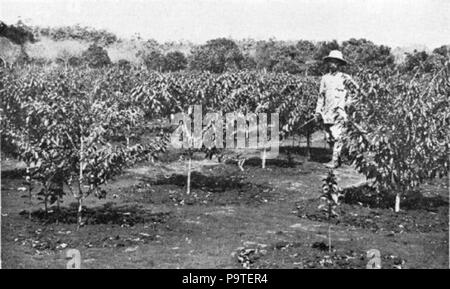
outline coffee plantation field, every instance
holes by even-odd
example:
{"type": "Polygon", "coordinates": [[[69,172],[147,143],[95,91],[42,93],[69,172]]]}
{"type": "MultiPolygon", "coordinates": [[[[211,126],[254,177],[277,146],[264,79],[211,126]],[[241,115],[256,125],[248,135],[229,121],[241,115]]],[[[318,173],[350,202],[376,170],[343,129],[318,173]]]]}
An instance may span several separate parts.
{"type": "Polygon", "coordinates": [[[2,231],[2,266],[6,268],[65,268],[67,264],[66,251],[73,248],[80,251],[82,268],[366,268],[373,260],[373,250],[379,251],[379,265],[383,268],[448,268],[449,160],[450,82],[448,64],[437,71],[401,74],[390,68],[379,70],[360,69],[355,77],[361,88],[348,88],[357,101],[348,111],[346,159],[343,166],[330,172],[323,164],[331,159],[331,151],[324,138],[321,125],[311,121],[317,99],[318,78],[264,71],[159,73],[135,67],[44,67],[26,66],[0,69],[0,88],[2,111],[1,215],[2,231]],[[181,126],[170,122],[174,114],[191,111],[193,105],[202,105],[203,112],[240,113],[279,113],[280,154],[275,158],[265,159],[265,150],[241,151],[212,147],[174,148],[170,135],[181,126]]]}

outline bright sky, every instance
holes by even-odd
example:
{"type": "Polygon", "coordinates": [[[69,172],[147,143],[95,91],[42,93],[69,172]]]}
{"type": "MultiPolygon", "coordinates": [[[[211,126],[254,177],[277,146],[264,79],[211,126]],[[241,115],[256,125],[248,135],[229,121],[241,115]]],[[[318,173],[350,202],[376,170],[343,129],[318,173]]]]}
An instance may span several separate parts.
{"type": "Polygon", "coordinates": [[[0,19],[8,24],[16,23],[20,19],[32,25],[55,26],[78,24],[107,29],[123,37],[129,37],[138,32],[143,38],[152,38],[159,41],[178,40],[190,40],[197,43],[219,37],[266,39],[273,37],[280,40],[345,40],[351,37],[366,38],[380,44],[384,44],[395,47],[416,44],[424,44],[431,48],[450,43],[450,1],[446,0],[150,0],[144,1],[136,0],[0,0],[0,19]]]}

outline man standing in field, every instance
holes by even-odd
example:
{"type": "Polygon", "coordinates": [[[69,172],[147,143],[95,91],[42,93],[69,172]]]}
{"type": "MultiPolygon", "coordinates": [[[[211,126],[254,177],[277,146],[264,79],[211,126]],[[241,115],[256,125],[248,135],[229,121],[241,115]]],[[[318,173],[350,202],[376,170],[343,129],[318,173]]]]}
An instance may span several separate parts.
{"type": "Polygon", "coordinates": [[[347,89],[349,85],[358,86],[349,75],[341,72],[342,67],[348,63],[343,57],[341,52],[337,50],[332,50],[324,60],[328,65],[329,72],[322,77],[320,85],[319,96],[315,112],[316,121],[324,120],[323,121],[328,140],[333,148],[333,153],[332,160],[325,165],[330,168],[338,168],[342,162],[340,157],[343,144],[342,136],[343,132],[343,122],[348,117],[345,111],[345,107],[352,103],[347,89]]]}

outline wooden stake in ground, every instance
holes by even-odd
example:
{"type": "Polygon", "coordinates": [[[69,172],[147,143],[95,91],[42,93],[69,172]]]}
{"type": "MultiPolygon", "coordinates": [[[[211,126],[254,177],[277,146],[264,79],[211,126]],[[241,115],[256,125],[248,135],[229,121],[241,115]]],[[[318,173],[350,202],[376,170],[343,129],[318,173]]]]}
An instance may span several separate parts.
{"type": "Polygon", "coordinates": [[[27,175],[26,177],[26,181],[28,188],[28,194],[29,208],[28,217],[30,221],[32,217],[31,212],[33,208],[32,197],[32,188],[30,172],[30,166],[31,165],[27,164],[27,168],[26,171],[27,175]]]}
{"type": "Polygon", "coordinates": [[[79,152],[80,160],[79,164],[80,168],[79,170],[78,189],[79,189],[77,199],[78,204],[77,217],[77,229],[78,231],[81,226],[82,222],[82,202],[83,194],[82,190],[83,172],[83,164],[84,166],[83,159],[83,151],[84,147],[83,138],[81,135],[80,140],[80,154],[79,152]]]}
{"type": "Polygon", "coordinates": [[[311,135],[308,131],[306,135],[307,151],[307,160],[310,160],[311,158],[311,135]]]}
{"type": "Polygon", "coordinates": [[[395,208],[394,210],[397,214],[400,210],[400,195],[399,191],[396,195],[395,200],[395,208]]]}
{"type": "Polygon", "coordinates": [[[188,196],[190,194],[191,182],[191,165],[192,159],[189,153],[188,163],[187,178],[187,192],[186,192],[188,196]]]}
{"type": "MultiPolygon", "coordinates": [[[[329,222],[328,233],[328,245],[329,253],[331,253],[331,222],[330,224],[329,222]]],[[[330,222],[330,220],[328,221],[330,222]]]]}
{"type": "Polygon", "coordinates": [[[262,169],[265,169],[266,165],[266,148],[264,147],[262,154],[262,169]]]}

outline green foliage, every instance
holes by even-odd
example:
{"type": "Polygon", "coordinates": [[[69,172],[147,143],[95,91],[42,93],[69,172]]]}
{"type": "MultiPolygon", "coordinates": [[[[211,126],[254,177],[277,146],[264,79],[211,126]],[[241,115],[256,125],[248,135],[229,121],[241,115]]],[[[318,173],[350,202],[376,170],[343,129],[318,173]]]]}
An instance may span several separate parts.
{"type": "Polygon", "coordinates": [[[347,140],[350,152],[358,170],[374,180],[379,188],[398,193],[406,193],[412,190],[425,180],[448,175],[449,163],[450,143],[448,137],[450,133],[449,129],[450,115],[448,109],[450,104],[449,97],[450,93],[449,72],[448,68],[443,67],[440,71],[429,73],[421,71],[406,74],[390,69],[384,69],[380,71],[364,70],[358,73],[357,80],[361,85],[361,90],[356,98],[355,109],[349,116],[347,140]]]}
{"type": "Polygon", "coordinates": [[[165,64],[165,62],[164,55],[160,52],[156,50],[154,50],[144,57],[144,62],[146,66],[149,70],[153,70],[162,72],[164,68],[165,64]]]}
{"type": "Polygon", "coordinates": [[[120,59],[117,63],[118,66],[122,69],[127,70],[131,69],[131,65],[130,61],[124,59],[120,59]]]}
{"type": "Polygon", "coordinates": [[[69,26],[51,28],[49,27],[34,27],[34,32],[36,35],[48,37],[56,41],[69,40],[76,40],[99,44],[105,46],[112,44],[118,41],[118,39],[116,35],[112,33],[105,30],[98,30],[93,28],[87,27],[83,27],[79,25],[69,26]]]}
{"type": "MultiPolygon", "coordinates": [[[[138,101],[131,94],[125,95],[112,90],[111,80],[116,79],[115,71],[105,71],[99,75],[97,70],[85,69],[72,69],[43,71],[36,68],[28,68],[2,75],[1,81],[4,85],[2,92],[2,106],[5,110],[5,115],[2,119],[2,137],[14,146],[21,159],[26,163],[30,178],[42,184],[42,189],[37,195],[43,197],[45,203],[62,197],[61,186],[55,185],[64,182],[79,201],[80,211],[82,200],[92,194],[102,198],[105,192],[99,187],[121,172],[123,168],[162,149],[158,141],[142,144],[131,144],[129,140],[146,127],[143,112],[138,101]],[[128,139],[126,143],[117,143],[118,138],[128,139]]],[[[79,226],[81,223],[81,211],[80,212],[79,226]]]]}
{"type": "Polygon", "coordinates": [[[148,69],[157,71],[162,72],[172,72],[182,70],[187,67],[187,60],[183,53],[176,51],[168,52],[165,56],[158,50],[152,50],[149,54],[145,54],[144,58],[144,62],[148,69]]]}
{"type": "MultiPolygon", "coordinates": [[[[186,111],[190,105],[201,104],[205,113],[212,111],[252,113],[279,112],[281,137],[291,134],[309,135],[317,128],[313,123],[303,126],[313,115],[316,102],[319,79],[292,74],[257,71],[225,72],[219,75],[207,72],[193,72],[159,73],[131,66],[125,64],[92,69],[87,66],[50,68],[28,67],[0,70],[0,90],[3,113],[2,122],[2,144],[9,144],[12,152],[18,154],[30,168],[30,176],[44,185],[43,196],[51,200],[58,190],[52,190],[52,183],[61,176],[64,182],[81,185],[82,191],[75,194],[82,199],[91,194],[103,195],[101,186],[126,166],[165,148],[158,142],[141,144],[139,138],[142,131],[151,128],[152,122],[167,118],[170,114],[186,111]]],[[[358,169],[370,178],[374,178],[379,186],[389,190],[406,192],[423,181],[448,174],[449,135],[448,124],[450,120],[448,112],[450,91],[448,61],[439,69],[429,73],[416,69],[404,74],[390,68],[359,71],[356,78],[361,87],[360,91],[350,90],[357,101],[349,115],[347,142],[350,154],[358,169]]],[[[300,46],[307,55],[314,49],[307,42],[279,50],[293,59],[299,56],[300,46]]]]}
{"type": "Polygon", "coordinates": [[[243,56],[236,43],[232,40],[224,38],[220,38],[216,39],[210,40],[205,44],[194,49],[190,58],[189,65],[192,70],[209,71],[215,73],[220,73],[231,70],[236,70],[241,69],[242,66],[243,56]]]}
{"type": "Polygon", "coordinates": [[[434,49],[433,52],[434,54],[438,54],[442,56],[447,59],[449,59],[450,57],[450,45],[443,45],[439,47],[434,49]]]}
{"type": "Polygon", "coordinates": [[[442,47],[435,49],[432,54],[428,54],[427,52],[423,51],[415,51],[412,53],[408,53],[404,62],[400,67],[403,73],[414,71],[419,71],[423,73],[429,73],[436,72],[442,69],[447,61],[448,65],[449,56],[448,51],[446,46],[442,46],[442,47]]]}
{"type": "Polygon", "coordinates": [[[296,46],[292,45],[286,47],[282,47],[278,53],[277,60],[279,61],[273,66],[273,71],[278,72],[287,72],[293,74],[302,72],[302,68],[301,63],[304,61],[300,57],[299,51],[298,51],[296,46]]]}
{"type": "Polygon", "coordinates": [[[316,48],[312,42],[303,40],[298,41],[295,45],[279,41],[270,40],[268,41],[259,41],[256,45],[255,60],[258,69],[264,69],[268,71],[283,72],[287,72],[292,74],[307,73],[314,59],[313,58],[316,48]]]}
{"type": "Polygon", "coordinates": [[[89,46],[87,50],[83,52],[81,57],[85,63],[87,63],[90,67],[95,68],[100,68],[111,64],[111,61],[108,55],[106,50],[96,44],[93,44],[89,46]]]}
{"type": "Polygon", "coordinates": [[[171,52],[168,52],[165,56],[164,71],[170,71],[172,72],[182,70],[186,68],[187,66],[187,59],[183,53],[179,51],[175,51],[171,52]]]}
{"type": "Polygon", "coordinates": [[[35,38],[32,32],[29,28],[20,21],[15,25],[8,25],[0,21],[0,37],[4,37],[10,40],[14,43],[19,45],[23,45],[28,42],[35,42],[35,38]]]}
{"type": "MultiPolygon", "coordinates": [[[[238,70],[264,70],[270,72],[287,72],[293,74],[313,75],[318,76],[326,73],[326,67],[321,61],[332,49],[341,49],[351,63],[347,72],[354,72],[359,67],[375,68],[393,64],[393,57],[388,47],[381,45],[377,45],[365,39],[350,39],[339,44],[336,40],[313,43],[307,40],[291,41],[279,41],[271,39],[267,41],[256,41],[252,39],[247,39],[236,41],[224,38],[212,39],[201,45],[195,45],[191,43],[174,42],[160,43],[152,39],[144,40],[138,35],[129,42],[133,50],[132,57],[136,57],[150,69],[162,72],[183,70],[188,66],[191,70],[208,71],[215,73],[238,70]],[[186,51],[186,47],[191,50],[191,55],[185,56],[181,51],[186,51]]],[[[15,42],[20,44],[46,37],[56,41],[73,40],[88,43],[94,43],[98,46],[114,49],[114,44],[120,46],[124,41],[108,31],[84,27],[78,25],[52,28],[46,27],[29,27],[20,23],[15,26],[0,25],[0,31],[15,42]]],[[[436,49],[436,53],[448,58],[448,47],[443,46],[436,49]]],[[[109,63],[103,55],[100,62],[89,64],[93,67],[99,67],[109,63]]]]}
{"type": "Polygon", "coordinates": [[[260,70],[272,71],[278,60],[276,58],[276,52],[279,48],[278,49],[278,44],[274,40],[270,40],[268,41],[258,41],[256,45],[255,60],[256,64],[256,68],[260,70]]]}
{"type": "Polygon", "coordinates": [[[392,66],[394,63],[394,57],[391,53],[389,47],[382,45],[377,45],[372,42],[365,39],[355,39],[353,38],[349,40],[342,43],[342,51],[348,60],[352,63],[354,68],[357,66],[371,68],[380,68],[392,66]]]}
{"type": "Polygon", "coordinates": [[[339,216],[336,209],[339,204],[339,199],[342,195],[342,190],[338,186],[336,177],[333,171],[331,169],[323,180],[322,189],[322,193],[320,197],[321,203],[318,209],[324,211],[327,215],[328,219],[339,216]]]}
{"type": "MultiPolygon", "coordinates": [[[[333,171],[334,170],[330,170],[327,175],[323,180],[322,189],[322,193],[320,197],[321,203],[318,208],[320,210],[325,212],[329,222],[332,218],[339,217],[339,215],[336,211],[336,209],[339,204],[339,198],[343,196],[342,190],[338,186],[336,177],[333,171]]],[[[330,253],[331,251],[331,223],[329,223],[328,232],[328,247],[330,253]]]]}

